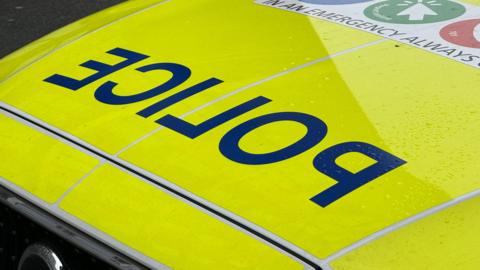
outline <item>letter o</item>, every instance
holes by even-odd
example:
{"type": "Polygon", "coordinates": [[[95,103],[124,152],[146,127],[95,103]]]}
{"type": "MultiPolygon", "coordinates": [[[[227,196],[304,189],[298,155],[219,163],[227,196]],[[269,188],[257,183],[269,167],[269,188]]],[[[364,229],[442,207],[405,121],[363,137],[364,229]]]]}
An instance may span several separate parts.
{"type": "Polygon", "coordinates": [[[309,114],[294,112],[279,112],[260,116],[245,122],[232,129],[224,135],[219,144],[220,151],[224,156],[233,161],[244,164],[256,165],[273,163],[288,159],[304,152],[316,145],[327,135],[327,125],[321,120],[309,114]],[[279,121],[293,121],[304,125],[307,129],[306,135],[296,142],[282,149],[269,153],[257,154],[249,153],[241,149],[239,145],[240,140],[247,134],[255,129],[264,125],[279,121]]]}

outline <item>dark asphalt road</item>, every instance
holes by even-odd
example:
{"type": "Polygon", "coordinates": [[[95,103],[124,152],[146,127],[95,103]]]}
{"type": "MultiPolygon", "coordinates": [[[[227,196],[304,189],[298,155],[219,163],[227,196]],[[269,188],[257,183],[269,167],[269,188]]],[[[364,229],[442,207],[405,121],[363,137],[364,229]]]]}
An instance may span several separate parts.
{"type": "Polygon", "coordinates": [[[0,58],[49,33],[59,28],[95,12],[124,1],[125,0],[0,0],[0,58]]]}

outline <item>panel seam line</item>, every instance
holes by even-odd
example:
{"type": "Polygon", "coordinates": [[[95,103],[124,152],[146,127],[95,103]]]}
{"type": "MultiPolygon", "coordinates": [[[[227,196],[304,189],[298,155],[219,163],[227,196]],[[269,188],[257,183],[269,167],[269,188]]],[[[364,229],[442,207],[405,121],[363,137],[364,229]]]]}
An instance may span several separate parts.
{"type": "Polygon", "coordinates": [[[448,201],[444,203],[433,207],[401,221],[385,228],[370,235],[338,251],[332,255],[323,260],[322,269],[331,269],[329,264],[333,261],[357,249],[391,233],[409,225],[417,222],[444,210],[459,204],[463,202],[474,198],[480,195],[480,188],[473,191],[448,201]]]}
{"type": "Polygon", "coordinates": [[[66,197],[78,186],[87,178],[91,175],[98,169],[103,165],[107,162],[106,161],[97,159],[100,162],[96,165],[89,171],[85,174],[65,191],[52,205],[52,206],[57,207],[59,207],[59,205],[63,200],[66,197]]]}
{"type": "Polygon", "coordinates": [[[221,222],[231,226],[266,243],[305,264],[315,269],[319,269],[319,259],[310,254],[291,243],[262,228],[264,232],[259,230],[256,225],[225,209],[188,191],[157,175],[155,175],[121,159],[112,156],[72,135],[46,123],[12,106],[0,101],[0,109],[6,114],[16,117],[30,124],[37,129],[42,130],[52,137],[64,140],[73,146],[86,151],[92,156],[99,160],[103,160],[124,171],[133,175],[141,180],[145,181],[154,185],[159,189],[189,203],[210,214],[221,222]]]}
{"type": "MultiPolygon", "coordinates": [[[[311,266],[317,266],[322,264],[323,260],[312,255],[286,240],[267,230],[254,224],[247,220],[207,200],[202,199],[200,200],[192,193],[159,176],[151,178],[134,165],[118,157],[119,155],[160,130],[164,127],[159,127],[136,140],[112,155],[104,152],[96,147],[66,132],[54,127],[51,129],[49,124],[37,121],[31,116],[3,102],[0,102],[14,109],[13,115],[20,114],[20,118],[32,123],[37,126],[87,151],[88,154],[97,158],[101,162],[83,176],[60,197],[53,205],[57,207],[66,196],[87,177],[102,165],[107,162],[111,163],[134,174],[142,179],[152,183],[160,188],[196,205],[202,209],[212,214],[224,222],[230,223],[289,254],[290,254],[311,266]],[[161,178],[163,181],[159,181],[155,178],[161,178]],[[55,131],[54,129],[58,129],[60,132],[55,131]],[[291,249],[290,244],[295,249],[291,249]],[[165,185],[165,182],[171,185],[165,185]],[[214,209],[218,208],[222,210],[214,209]]],[[[313,65],[368,47],[384,42],[389,39],[383,38],[325,56],[272,75],[234,90],[181,115],[181,119],[212,105],[246,90],[282,76],[313,65]]],[[[167,0],[131,14],[130,16],[171,0],[167,0]]],[[[87,34],[97,31],[117,21],[115,21],[87,34]]],[[[1,108],[6,111],[12,113],[8,108],[1,108]]],[[[69,43],[61,47],[62,48],[68,45],[69,43]]]]}
{"type": "MultiPolygon", "coordinates": [[[[283,71],[272,75],[227,93],[206,103],[191,110],[178,117],[182,119],[214,104],[237,94],[256,86],[283,76],[301,69],[332,59],[336,57],[340,56],[368,47],[381,43],[389,39],[382,38],[377,40],[370,42],[365,43],[358,46],[354,47],[322,57],[289,69],[283,71]]],[[[142,141],[153,135],[165,127],[161,126],[152,131],[140,137],[118,151],[113,156],[117,157],[121,154],[142,141]]]]}
{"type": "Polygon", "coordinates": [[[125,255],[140,264],[152,269],[161,270],[171,270],[171,268],[156,260],[118,241],[111,236],[102,232],[102,231],[86,223],[58,207],[55,207],[51,204],[42,200],[28,191],[8,180],[0,176],[0,185],[11,192],[22,198],[51,215],[59,219],[78,230],[86,234],[90,237],[102,242],[114,250],[125,255]]]}

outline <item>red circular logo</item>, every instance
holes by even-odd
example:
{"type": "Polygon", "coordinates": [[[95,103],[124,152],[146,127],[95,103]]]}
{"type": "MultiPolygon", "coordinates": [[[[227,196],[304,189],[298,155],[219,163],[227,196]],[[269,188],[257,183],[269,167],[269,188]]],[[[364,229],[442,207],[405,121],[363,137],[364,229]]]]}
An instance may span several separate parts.
{"type": "Polygon", "coordinates": [[[475,48],[480,48],[480,19],[472,19],[453,23],[444,27],[440,32],[441,37],[448,42],[466,47],[475,48]]]}

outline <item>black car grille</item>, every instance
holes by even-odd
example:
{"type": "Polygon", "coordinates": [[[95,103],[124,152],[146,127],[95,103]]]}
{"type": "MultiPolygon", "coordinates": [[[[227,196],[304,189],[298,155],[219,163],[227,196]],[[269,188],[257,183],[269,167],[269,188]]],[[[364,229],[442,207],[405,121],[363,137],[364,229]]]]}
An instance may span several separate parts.
{"type": "Polygon", "coordinates": [[[65,259],[70,265],[68,270],[83,270],[98,269],[113,270],[113,267],[83,251],[77,247],[62,239],[53,233],[11,209],[7,206],[0,204],[0,269],[5,270],[16,270],[21,256],[26,247],[30,244],[37,242],[45,242],[56,247],[65,259]]]}

